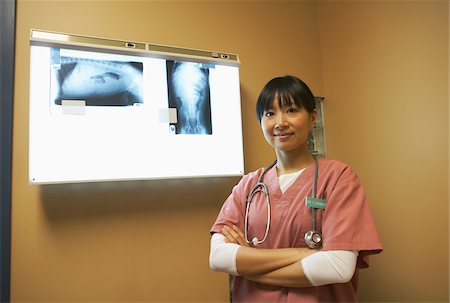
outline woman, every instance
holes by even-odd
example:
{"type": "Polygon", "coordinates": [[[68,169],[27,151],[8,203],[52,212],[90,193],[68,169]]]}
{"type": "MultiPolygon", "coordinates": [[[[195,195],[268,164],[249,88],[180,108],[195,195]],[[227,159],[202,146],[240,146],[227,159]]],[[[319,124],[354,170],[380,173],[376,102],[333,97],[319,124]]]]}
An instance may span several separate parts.
{"type": "Polygon", "coordinates": [[[292,75],[273,79],[266,84],[258,99],[256,112],[265,138],[276,152],[276,163],[263,174],[262,168],[243,177],[226,200],[211,230],[210,266],[214,270],[230,273],[232,278],[232,302],[355,302],[358,276],[358,269],[368,267],[368,256],[383,251],[365,194],[359,179],[349,166],[339,161],[322,158],[317,160],[309,153],[307,145],[308,133],[314,126],[316,115],[314,96],[304,82],[292,75]],[[255,193],[248,208],[247,198],[261,175],[270,197],[270,224],[268,225],[268,206],[264,192],[255,193]],[[311,210],[311,196],[320,198],[318,208],[311,210]],[[318,243],[311,245],[311,233],[312,229],[318,243]],[[314,194],[312,191],[315,175],[317,179],[314,194]],[[314,249],[308,248],[307,241],[314,249]]]}

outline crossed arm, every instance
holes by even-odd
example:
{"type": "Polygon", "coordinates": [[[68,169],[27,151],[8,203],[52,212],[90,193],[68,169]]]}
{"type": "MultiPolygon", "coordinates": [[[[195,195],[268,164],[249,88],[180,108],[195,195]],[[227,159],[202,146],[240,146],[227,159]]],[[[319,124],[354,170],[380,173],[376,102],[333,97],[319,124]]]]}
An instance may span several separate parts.
{"type": "Polygon", "coordinates": [[[250,247],[246,241],[243,233],[236,226],[230,227],[225,226],[222,230],[226,243],[234,243],[240,245],[236,257],[236,265],[239,275],[244,276],[248,279],[257,282],[270,285],[288,287],[311,287],[312,285],[305,275],[302,267],[301,260],[319,251],[313,250],[306,248],[293,248],[271,249],[258,249],[250,247]]]}
{"type": "Polygon", "coordinates": [[[247,243],[244,235],[236,226],[230,227],[224,226],[220,234],[214,234],[211,240],[210,265],[212,269],[246,277],[248,279],[260,283],[274,286],[289,287],[307,287],[338,283],[345,283],[351,280],[355,270],[358,255],[358,251],[346,250],[334,250],[322,251],[305,248],[259,249],[250,247],[247,243]]]}

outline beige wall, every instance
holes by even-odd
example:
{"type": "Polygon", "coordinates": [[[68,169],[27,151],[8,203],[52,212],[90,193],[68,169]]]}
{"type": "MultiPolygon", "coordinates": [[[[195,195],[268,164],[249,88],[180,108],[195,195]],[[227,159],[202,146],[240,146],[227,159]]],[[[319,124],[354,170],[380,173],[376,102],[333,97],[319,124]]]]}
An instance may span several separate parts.
{"type": "Polygon", "coordinates": [[[377,302],[386,299],[394,301],[448,301],[448,137],[448,1],[397,1],[355,2],[341,3],[323,2],[318,8],[322,52],[324,93],[327,98],[325,110],[329,152],[330,156],[342,159],[354,166],[363,180],[375,213],[385,251],[381,256],[372,259],[373,268],[362,273],[363,280],[360,295],[377,302]]]}
{"type": "Polygon", "coordinates": [[[11,297],[13,301],[177,301],[206,302],[227,300],[226,275],[210,272],[208,265],[209,229],[223,201],[238,178],[224,178],[31,186],[27,184],[28,130],[29,32],[31,28],[239,53],[241,61],[241,84],[246,172],[269,162],[274,155],[265,143],[254,115],[255,99],[263,84],[274,76],[293,73],[308,82],[315,93],[326,97],[325,114],[329,155],[350,163],[360,175],[367,190],[386,251],[372,260],[372,268],[363,271],[360,293],[361,301],[448,301],[448,1],[363,1],[288,1],[261,2],[249,1],[204,2],[106,1],[34,1],[18,0],[17,21],[13,154],[11,297]]]}

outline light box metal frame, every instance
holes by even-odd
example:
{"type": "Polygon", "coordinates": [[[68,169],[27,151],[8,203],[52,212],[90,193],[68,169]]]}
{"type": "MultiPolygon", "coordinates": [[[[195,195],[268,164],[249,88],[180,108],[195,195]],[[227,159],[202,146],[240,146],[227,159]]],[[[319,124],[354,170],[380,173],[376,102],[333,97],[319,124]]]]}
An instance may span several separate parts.
{"type": "Polygon", "coordinates": [[[129,55],[146,56],[171,60],[185,60],[194,59],[196,62],[235,66],[240,66],[240,61],[237,54],[214,51],[202,50],[155,44],[125,40],[121,40],[79,35],[61,33],[31,29],[30,40],[31,45],[37,45],[57,47],[69,47],[72,49],[80,49],[84,50],[88,48],[96,51],[129,55]]]}

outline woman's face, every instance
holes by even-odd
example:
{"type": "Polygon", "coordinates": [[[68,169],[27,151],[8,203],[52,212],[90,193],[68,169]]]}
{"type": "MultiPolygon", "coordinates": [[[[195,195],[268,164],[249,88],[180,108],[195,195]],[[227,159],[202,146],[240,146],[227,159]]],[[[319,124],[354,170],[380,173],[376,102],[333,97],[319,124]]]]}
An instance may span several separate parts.
{"type": "Polygon", "coordinates": [[[313,128],[316,115],[316,112],[309,114],[305,108],[300,108],[293,102],[289,105],[280,108],[278,100],[274,99],[271,108],[263,114],[261,121],[262,130],[266,140],[277,152],[308,151],[307,142],[309,130],[313,128]]]}

